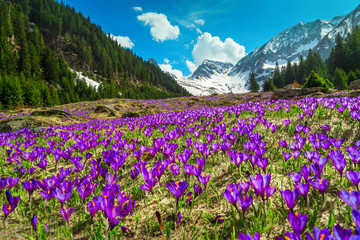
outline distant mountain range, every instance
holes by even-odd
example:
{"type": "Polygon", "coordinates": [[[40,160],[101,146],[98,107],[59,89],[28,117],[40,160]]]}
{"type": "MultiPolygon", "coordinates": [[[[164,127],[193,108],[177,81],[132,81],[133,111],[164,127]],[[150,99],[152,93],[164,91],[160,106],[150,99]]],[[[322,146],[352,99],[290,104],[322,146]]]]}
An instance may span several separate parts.
{"type": "Polygon", "coordinates": [[[332,49],[335,45],[335,40],[338,33],[344,38],[353,28],[360,23],[360,5],[347,15],[335,17],[328,21],[319,19],[311,22],[304,23],[302,22],[279,33],[264,45],[256,49],[237,62],[236,66],[230,63],[218,62],[219,61],[206,60],[194,71],[192,75],[179,79],[175,77],[178,83],[194,95],[209,95],[213,93],[236,93],[247,92],[249,88],[249,74],[254,72],[256,80],[261,87],[265,80],[271,76],[277,61],[280,65],[286,64],[289,60],[293,62],[298,61],[300,56],[306,57],[310,48],[319,52],[323,59],[327,58],[332,49]]]}

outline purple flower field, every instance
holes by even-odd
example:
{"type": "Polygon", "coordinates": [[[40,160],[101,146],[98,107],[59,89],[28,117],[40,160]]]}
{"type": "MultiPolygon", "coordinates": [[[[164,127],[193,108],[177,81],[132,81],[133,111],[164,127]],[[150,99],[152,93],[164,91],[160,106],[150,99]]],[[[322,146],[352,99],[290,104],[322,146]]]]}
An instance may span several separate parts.
{"type": "MultiPolygon", "coordinates": [[[[360,191],[360,97],[353,98],[336,96],[287,100],[270,100],[271,93],[258,94],[228,95],[199,98],[194,97],[162,100],[107,100],[74,104],[56,107],[73,115],[74,119],[63,119],[64,123],[37,131],[27,129],[0,134],[0,177],[0,201],[2,205],[0,236],[4,239],[178,239],[314,239],[318,240],[337,239],[360,239],[360,191]],[[117,104],[120,112],[139,112],[141,116],[132,118],[100,117],[93,113],[96,105],[117,104]]],[[[17,118],[31,113],[3,113],[1,119],[17,118]]]]}

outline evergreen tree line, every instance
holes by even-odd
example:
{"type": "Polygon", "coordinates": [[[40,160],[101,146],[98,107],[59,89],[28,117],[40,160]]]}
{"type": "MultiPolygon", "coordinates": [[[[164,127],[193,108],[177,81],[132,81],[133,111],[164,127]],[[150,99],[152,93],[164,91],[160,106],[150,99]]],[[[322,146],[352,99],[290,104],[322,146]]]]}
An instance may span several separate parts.
{"type": "Polygon", "coordinates": [[[344,39],[338,34],[336,38],[336,44],[329,56],[325,61],[321,58],[319,53],[310,50],[305,60],[301,55],[298,63],[287,62],[286,66],[279,67],[278,63],[276,63],[275,69],[272,77],[265,81],[263,87],[263,91],[271,91],[277,88],[281,88],[289,84],[293,84],[295,80],[302,85],[305,85],[308,79],[314,79],[315,76],[323,80],[324,84],[333,86],[337,89],[342,90],[347,89],[349,84],[353,81],[360,78],[360,27],[355,27],[351,33],[344,39]]]}
{"type": "Polygon", "coordinates": [[[11,109],[18,106],[29,106],[33,107],[50,106],[85,100],[92,100],[104,98],[116,97],[119,90],[116,86],[101,84],[98,91],[93,88],[87,86],[85,82],[76,79],[76,74],[72,73],[63,56],[56,57],[52,50],[45,43],[41,33],[36,25],[29,23],[29,19],[24,13],[20,4],[15,4],[5,1],[0,1],[0,105],[2,109],[11,109]]]}
{"type": "Polygon", "coordinates": [[[131,50],[122,48],[109,34],[105,34],[100,26],[91,23],[90,17],[86,18],[80,13],[75,11],[75,9],[63,3],[59,3],[54,0],[15,0],[22,5],[29,5],[24,8],[29,9],[29,19],[37,25],[43,33],[45,42],[55,49],[60,47],[60,50],[65,52],[76,53],[79,61],[83,66],[87,66],[89,72],[95,72],[104,79],[109,80],[116,80],[119,86],[121,92],[134,93],[134,97],[143,98],[142,93],[144,88],[148,88],[151,92],[158,88],[167,94],[157,93],[157,95],[162,95],[168,97],[191,95],[183,88],[170,76],[163,72],[159,68],[137,56],[131,50]],[[141,86],[138,86],[137,81],[142,82],[141,86]],[[131,87],[132,91],[126,91],[131,87]],[[59,40],[62,44],[58,46],[59,40]]]}
{"type": "MultiPolygon", "coordinates": [[[[62,53],[49,43],[51,35],[60,36],[56,34],[63,32],[67,33],[67,29],[60,26],[66,26],[61,23],[57,15],[53,15],[51,9],[57,9],[65,15],[71,13],[80,20],[82,15],[77,13],[71,8],[52,1],[15,0],[17,1],[0,1],[0,109],[11,109],[18,106],[27,106],[31,107],[50,106],[80,101],[120,97],[120,92],[123,97],[140,99],[149,98],[163,98],[189,94],[185,90],[169,81],[162,85],[159,79],[164,79],[163,74],[172,79],[151,63],[144,62],[130,52],[116,45],[119,51],[123,52],[125,58],[135,65],[139,64],[147,71],[139,71],[139,75],[147,76],[158,84],[154,84],[150,81],[141,81],[141,76],[130,73],[133,69],[125,64],[123,70],[128,76],[127,81],[140,81],[140,87],[130,87],[130,83],[124,84],[125,78],[115,84],[114,80],[106,80],[102,82],[97,90],[89,86],[83,81],[76,79],[76,74],[72,73],[62,53]],[[39,24],[33,21],[38,17],[39,24]],[[48,28],[40,27],[43,23],[48,28]],[[39,16],[36,14],[40,8],[39,16]],[[40,14],[42,10],[45,14],[40,14]]],[[[108,40],[103,43],[99,41],[98,45],[105,46],[109,44],[115,46],[113,41],[103,34],[108,40]]],[[[102,29],[90,23],[90,21],[82,17],[87,24],[96,29],[102,29]]],[[[93,57],[85,54],[80,60],[85,61],[93,57]]],[[[77,35],[72,35],[71,41],[76,42],[77,35]]],[[[81,31],[77,23],[74,31],[81,31]]],[[[87,49],[96,49],[91,47],[87,44],[87,49]]],[[[109,53],[118,51],[113,49],[109,53]]],[[[115,69],[109,69],[111,73],[115,69]]]]}

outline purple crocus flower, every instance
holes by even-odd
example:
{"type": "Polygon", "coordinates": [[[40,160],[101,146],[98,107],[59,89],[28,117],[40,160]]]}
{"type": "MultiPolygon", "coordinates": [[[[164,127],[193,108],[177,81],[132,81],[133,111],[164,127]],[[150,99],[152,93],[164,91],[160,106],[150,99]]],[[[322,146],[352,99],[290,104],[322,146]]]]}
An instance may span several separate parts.
{"type": "Polygon", "coordinates": [[[210,175],[205,175],[203,172],[203,174],[197,177],[198,181],[205,186],[203,187],[206,188],[206,186],[210,179],[210,175]]]}
{"type": "Polygon", "coordinates": [[[120,176],[118,177],[116,173],[112,174],[113,173],[108,173],[107,177],[106,175],[106,180],[108,184],[113,184],[118,180],[120,176]]]}
{"type": "Polygon", "coordinates": [[[339,195],[343,201],[349,205],[352,209],[358,209],[360,202],[360,192],[356,191],[351,191],[351,187],[350,190],[350,192],[348,192],[344,190],[340,192],[341,191],[338,191],[339,195]]]}
{"type": "Polygon", "coordinates": [[[180,173],[179,169],[179,165],[173,164],[169,167],[169,168],[173,175],[179,175],[180,173]]]}
{"type": "Polygon", "coordinates": [[[44,170],[46,170],[47,162],[47,160],[43,159],[45,160],[43,160],[36,164],[36,166],[44,170]]]}
{"type": "Polygon", "coordinates": [[[33,179],[29,180],[31,181],[26,181],[22,183],[23,188],[28,191],[29,195],[29,201],[30,203],[30,198],[33,192],[37,187],[38,189],[38,181],[33,179]]]}
{"type": "Polygon", "coordinates": [[[6,180],[7,185],[8,189],[9,190],[15,186],[19,181],[19,178],[17,178],[7,177],[6,180]]]}
{"type": "Polygon", "coordinates": [[[172,183],[167,182],[166,184],[171,193],[175,196],[177,200],[184,194],[189,184],[184,180],[185,181],[180,182],[176,181],[172,181],[174,182],[172,183]]]}
{"type": "Polygon", "coordinates": [[[345,175],[357,188],[359,191],[358,186],[360,182],[360,173],[356,171],[352,170],[350,170],[345,172],[345,175]]]}
{"type": "Polygon", "coordinates": [[[239,240],[260,240],[260,236],[259,233],[255,232],[254,237],[252,237],[248,232],[246,235],[242,233],[239,233],[239,240]]]}
{"type": "Polygon", "coordinates": [[[237,184],[229,184],[223,193],[223,194],[228,201],[236,208],[237,208],[236,204],[239,196],[240,196],[242,189],[238,187],[240,186],[237,184]]]}
{"type": "Polygon", "coordinates": [[[283,155],[286,162],[292,157],[292,155],[288,153],[284,152],[283,151],[283,155]]]}
{"type": "Polygon", "coordinates": [[[7,186],[6,180],[7,179],[3,177],[1,178],[0,179],[0,193],[1,191],[2,190],[7,186]]]}
{"type": "Polygon", "coordinates": [[[308,181],[307,183],[302,183],[298,182],[300,183],[294,184],[295,189],[297,189],[298,190],[300,195],[302,195],[305,201],[307,202],[307,196],[309,189],[309,185],[308,181]]]}
{"type": "Polygon", "coordinates": [[[72,197],[73,188],[70,189],[65,187],[65,186],[60,187],[62,188],[56,188],[54,191],[53,196],[59,200],[61,204],[62,206],[63,204],[63,203],[72,197]]]}
{"type": "Polygon", "coordinates": [[[9,204],[13,205],[17,205],[20,200],[20,196],[14,197],[13,198],[9,190],[7,190],[6,193],[6,197],[9,204]]]}
{"type": "Polygon", "coordinates": [[[34,231],[37,232],[37,228],[38,222],[36,215],[36,214],[35,212],[31,220],[31,224],[33,228],[34,231]]]}
{"type": "Polygon", "coordinates": [[[321,230],[316,226],[313,229],[313,236],[308,232],[306,232],[306,237],[307,235],[308,240],[333,240],[333,237],[330,232],[327,228],[325,228],[321,230]]]}
{"type": "Polygon", "coordinates": [[[74,209],[74,208],[69,209],[69,208],[65,206],[64,208],[61,208],[61,214],[64,219],[67,223],[69,227],[70,226],[69,222],[69,218],[72,213],[73,213],[74,209]]]}
{"type": "Polygon", "coordinates": [[[5,215],[5,221],[7,217],[17,206],[18,205],[14,205],[8,204],[9,205],[4,204],[3,207],[3,211],[5,215]]]}
{"type": "Polygon", "coordinates": [[[237,199],[237,201],[242,210],[243,214],[244,215],[247,210],[251,205],[253,201],[253,197],[252,195],[248,196],[245,194],[241,195],[243,196],[238,196],[237,199]]]}
{"type": "Polygon", "coordinates": [[[287,148],[288,146],[287,141],[285,140],[280,140],[279,143],[282,147],[287,148]]]}
{"type": "Polygon", "coordinates": [[[293,231],[297,234],[301,234],[302,232],[305,228],[307,221],[307,214],[301,215],[303,214],[297,213],[293,214],[292,212],[289,212],[288,217],[289,221],[293,231]]]}
{"type": "Polygon", "coordinates": [[[335,168],[339,173],[342,180],[343,171],[346,165],[346,160],[345,162],[344,156],[341,152],[337,150],[338,151],[330,151],[329,157],[330,157],[333,162],[333,164],[335,168]]]}
{"type": "Polygon", "coordinates": [[[329,185],[329,183],[328,179],[318,179],[314,181],[311,181],[312,186],[317,189],[318,189],[318,191],[322,194],[324,194],[327,189],[329,185]]]}
{"type": "Polygon", "coordinates": [[[145,184],[140,185],[139,187],[142,189],[150,192],[153,193],[153,187],[156,185],[157,181],[156,179],[148,179],[150,180],[145,180],[145,184]]]}
{"type": "Polygon", "coordinates": [[[321,128],[325,131],[330,131],[330,126],[328,125],[322,125],[321,128]]]}
{"type": "Polygon", "coordinates": [[[321,178],[322,170],[323,170],[319,165],[318,163],[314,163],[316,164],[311,164],[310,167],[312,171],[313,171],[317,178],[321,178]]]}
{"type": "Polygon", "coordinates": [[[345,141],[343,139],[339,139],[337,140],[333,140],[332,143],[337,149],[339,149],[343,143],[345,141]]]}
{"type": "Polygon", "coordinates": [[[299,195],[299,191],[297,189],[293,190],[294,191],[288,190],[280,191],[283,199],[284,199],[287,205],[291,211],[292,212],[299,195]]]}
{"type": "Polygon", "coordinates": [[[77,187],[78,192],[80,197],[82,198],[83,202],[84,203],[85,203],[87,196],[94,192],[95,188],[97,187],[97,183],[91,183],[91,182],[87,180],[85,181],[84,181],[78,186],[77,187]]]}
{"type": "Polygon", "coordinates": [[[20,196],[14,197],[13,198],[9,190],[7,190],[6,193],[6,197],[9,204],[8,205],[6,204],[3,205],[3,209],[5,216],[5,221],[7,217],[15,208],[16,208],[18,203],[20,199],[20,196]]]}
{"type": "Polygon", "coordinates": [[[248,193],[250,186],[250,182],[241,182],[239,183],[240,187],[244,190],[244,192],[248,193]]]}
{"type": "Polygon", "coordinates": [[[298,173],[295,172],[291,174],[290,172],[289,174],[290,178],[296,183],[300,182],[302,178],[302,174],[300,170],[298,173]]]}
{"type": "Polygon", "coordinates": [[[110,232],[114,227],[116,227],[120,221],[120,218],[117,218],[122,209],[121,210],[121,206],[116,206],[112,203],[113,204],[109,204],[106,208],[105,211],[104,211],[109,223],[109,228],[110,232]]]}
{"type": "Polygon", "coordinates": [[[351,238],[352,234],[352,230],[351,228],[347,229],[343,229],[338,223],[336,226],[333,226],[333,229],[335,240],[345,240],[354,239],[352,238],[351,238]]]}
{"type": "Polygon", "coordinates": [[[271,174],[261,175],[262,174],[257,174],[257,176],[255,177],[251,175],[250,178],[251,183],[256,195],[258,196],[260,195],[264,201],[265,195],[264,197],[266,189],[269,186],[271,178],[271,174]]]}
{"type": "Polygon", "coordinates": [[[306,182],[307,182],[311,173],[311,168],[305,165],[304,164],[301,168],[301,171],[304,178],[306,182]]]}
{"type": "Polygon", "coordinates": [[[287,128],[290,123],[290,120],[287,119],[283,121],[284,124],[287,128]]]}
{"type": "Polygon", "coordinates": [[[93,200],[88,202],[88,209],[91,216],[91,223],[94,216],[100,208],[100,204],[97,198],[93,198],[93,200]]]}

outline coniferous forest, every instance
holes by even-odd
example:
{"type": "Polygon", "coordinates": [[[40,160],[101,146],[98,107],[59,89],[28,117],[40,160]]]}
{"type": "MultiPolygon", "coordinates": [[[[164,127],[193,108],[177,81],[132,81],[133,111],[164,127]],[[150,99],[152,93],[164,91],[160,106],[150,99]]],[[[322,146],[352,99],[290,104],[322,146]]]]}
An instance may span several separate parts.
{"type": "Polygon", "coordinates": [[[101,27],[91,23],[90,19],[77,12],[73,8],[53,0],[16,0],[12,1],[0,1],[0,96],[2,109],[9,109],[19,106],[29,106],[33,107],[50,106],[80,101],[107,98],[122,97],[138,99],[151,98],[163,98],[190,95],[187,91],[178,85],[174,79],[161,71],[158,67],[142,59],[129,50],[123,48],[113,39],[102,31],[101,27]],[[76,79],[76,74],[71,72],[69,65],[101,83],[98,90],[87,86],[86,82],[76,79]]]}
{"type": "Polygon", "coordinates": [[[276,66],[272,78],[268,79],[264,84],[263,89],[265,91],[273,90],[275,88],[281,88],[294,82],[294,80],[303,85],[312,72],[317,73],[320,78],[329,80],[336,89],[342,90],[347,89],[349,84],[353,81],[360,78],[360,27],[355,27],[352,32],[344,40],[339,34],[336,39],[336,44],[328,57],[325,61],[321,58],[319,53],[310,50],[305,60],[301,55],[298,63],[292,63],[289,61],[286,65],[280,68],[278,64],[276,66]]]}

